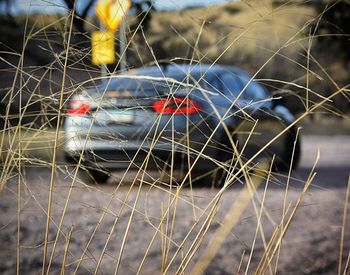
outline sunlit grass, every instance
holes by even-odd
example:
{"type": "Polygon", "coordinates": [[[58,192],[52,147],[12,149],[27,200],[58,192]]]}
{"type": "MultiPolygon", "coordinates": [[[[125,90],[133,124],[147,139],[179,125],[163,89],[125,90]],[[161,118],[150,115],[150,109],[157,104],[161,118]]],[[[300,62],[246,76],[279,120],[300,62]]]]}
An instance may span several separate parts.
{"type": "MultiPolygon", "coordinates": [[[[94,86],[103,79],[118,78],[117,71],[108,72],[109,76],[99,77],[99,69],[88,62],[89,48],[83,49],[78,57],[75,50],[72,14],[54,20],[60,27],[55,30],[64,36],[64,50],[58,54],[45,49],[56,58],[51,64],[37,69],[44,70],[60,70],[60,77],[53,79],[35,77],[35,92],[43,81],[52,89],[50,95],[39,96],[30,90],[27,72],[25,46],[39,34],[42,39],[51,29],[40,19],[36,28],[29,24],[30,18],[26,18],[27,27],[24,38],[24,47],[19,63],[12,66],[16,69],[16,77],[6,96],[8,102],[30,96],[25,106],[19,104],[17,113],[12,115],[8,104],[3,118],[4,126],[0,131],[0,147],[1,165],[0,188],[3,192],[12,181],[17,182],[17,273],[20,273],[22,264],[21,223],[24,216],[27,202],[23,200],[23,192],[28,193],[45,215],[46,225],[42,233],[43,241],[36,249],[40,251],[41,274],[67,271],[74,274],[86,273],[100,274],[108,258],[112,258],[113,268],[109,267],[109,272],[121,273],[125,253],[134,253],[128,250],[133,234],[143,234],[143,228],[134,228],[140,220],[153,231],[142,245],[142,256],[133,267],[133,273],[147,272],[147,262],[158,249],[162,259],[157,264],[160,274],[204,274],[245,213],[252,210],[254,219],[250,226],[255,228],[249,253],[243,253],[240,264],[234,267],[237,273],[275,274],[278,270],[280,250],[289,249],[283,245],[283,241],[316,174],[317,157],[307,179],[295,200],[290,200],[288,196],[289,184],[293,177],[290,167],[287,175],[280,175],[272,170],[275,159],[258,159],[271,144],[293,127],[298,127],[302,121],[320,111],[338,114],[338,110],[332,105],[335,97],[343,94],[346,101],[349,94],[349,86],[341,87],[320,63],[307,53],[300,62],[299,51],[309,49],[312,37],[309,33],[310,26],[321,17],[308,8],[296,6],[273,9],[269,6],[240,3],[236,6],[242,12],[232,17],[222,6],[202,11],[185,11],[183,17],[193,23],[193,29],[181,33],[181,24],[190,25],[164,13],[158,15],[153,31],[165,36],[171,35],[163,29],[163,23],[172,28],[174,39],[163,43],[173,55],[173,60],[184,60],[182,50],[191,51],[187,62],[194,64],[208,63],[213,64],[227,63],[245,49],[247,56],[253,56],[256,51],[264,51],[258,58],[259,67],[253,73],[255,79],[278,57],[295,64],[303,71],[304,84],[296,84],[289,80],[266,78],[269,82],[290,85],[306,91],[307,97],[300,93],[298,98],[305,103],[305,109],[290,126],[274,129],[277,133],[251,158],[245,158],[245,145],[239,147],[230,126],[225,124],[225,119],[233,113],[228,110],[222,117],[218,111],[219,107],[210,102],[219,123],[214,126],[201,150],[196,151],[188,146],[192,129],[189,123],[183,139],[177,140],[174,133],[170,142],[173,146],[167,163],[161,162],[156,173],[150,171],[149,164],[154,158],[152,150],[161,139],[165,129],[160,129],[159,119],[152,126],[156,134],[148,133],[142,143],[150,142],[150,148],[138,170],[132,167],[135,159],[131,159],[128,168],[119,173],[120,179],[114,176],[106,188],[89,183],[79,178],[79,172],[85,168],[82,153],[74,166],[64,163],[63,148],[66,141],[62,129],[68,100],[87,86],[94,86]],[[65,226],[75,198],[74,195],[86,189],[98,196],[105,196],[99,207],[85,206],[99,216],[98,221],[90,226],[88,231],[76,232],[73,226],[65,226]],[[221,169],[227,172],[219,189],[207,188],[208,194],[205,198],[198,197],[196,188],[206,175],[193,175],[194,168],[200,157],[215,162],[217,168],[209,172],[214,175],[221,169]],[[272,234],[265,234],[262,218],[271,219],[271,215],[265,205],[266,194],[275,181],[280,181],[286,187],[281,214],[275,222],[272,234]],[[235,157],[230,161],[224,162],[206,155],[205,149],[210,146],[216,132],[220,127],[224,128],[235,157]],[[51,173],[46,180],[45,202],[26,181],[26,171],[27,167],[48,167],[51,173]],[[333,85],[333,89],[326,94],[309,88],[309,75],[313,76],[323,73],[333,85]],[[174,171],[175,147],[182,145],[187,157],[194,156],[190,161],[184,162],[181,171],[174,171]],[[190,218],[184,234],[178,235],[179,210],[184,204],[187,208],[187,213],[190,218]],[[156,210],[147,208],[147,200],[143,197],[158,192],[165,197],[158,205],[152,205],[156,210]],[[224,213],[221,207],[224,195],[230,191],[238,194],[224,213]],[[213,39],[213,33],[222,25],[231,30],[220,39],[213,39]],[[82,234],[84,238],[78,252],[71,250],[76,234],[82,234]],[[69,75],[76,69],[92,77],[78,81],[69,75]],[[27,111],[34,102],[41,104],[42,112],[35,115],[27,111]],[[41,126],[22,121],[36,115],[43,121],[41,126]],[[263,250],[253,262],[253,255],[257,242],[262,242],[263,250]],[[111,256],[109,248],[111,244],[115,246],[116,238],[118,247],[111,256]],[[264,186],[263,196],[259,198],[257,190],[260,185],[264,186]],[[262,43],[271,27],[272,37],[262,43]],[[94,239],[100,238],[100,247],[95,247],[94,239]],[[114,220],[106,226],[105,222],[110,215],[114,220]],[[61,196],[62,180],[66,189],[61,196]],[[317,73],[311,68],[310,62],[317,68],[317,73]],[[198,203],[199,199],[205,199],[205,205],[198,203]],[[249,256],[248,261],[243,261],[245,254],[249,256]],[[103,238],[97,235],[104,231],[103,238]],[[236,190],[230,187],[242,186],[236,190]],[[215,227],[212,234],[207,233],[215,227]]],[[[142,64],[154,63],[158,67],[162,66],[151,40],[139,25],[138,35],[135,30],[130,30],[129,46],[142,64]],[[137,44],[142,44],[142,50],[138,49],[137,44]],[[148,56],[147,60],[142,60],[142,56],[148,56]]],[[[349,256],[344,252],[349,188],[344,201],[344,206],[338,273],[342,274],[349,265],[349,256]]],[[[246,144],[261,132],[259,121],[246,114],[249,127],[241,131],[246,132],[246,144]]],[[[165,79],[171,90],[177,85],[188,89],[190,94],[196,86],[165,79]]],[[[91,137],[92,123],[84,142],[84,149],[91,137]]],[[[102,109],[102,97],[97,100],[97,110],[102,109]]],[[[138,78],[156,81],[164,80],[142,76],[138,78]]],[[[168,122],[174,132],[173,119],[168,122]]],[[[303,130],[299,127],[297,135],[303,135],[303,130]]],[[[238,99],[233,101],[231,107],[236,105],[238,99]]],[[[203,94],[211,93],[202,88],[203,94]]],[[[110,139],[116,138],[110,133],[110,139]]],[[[239,96],[245,92],[246,86],[239,96]]]]}

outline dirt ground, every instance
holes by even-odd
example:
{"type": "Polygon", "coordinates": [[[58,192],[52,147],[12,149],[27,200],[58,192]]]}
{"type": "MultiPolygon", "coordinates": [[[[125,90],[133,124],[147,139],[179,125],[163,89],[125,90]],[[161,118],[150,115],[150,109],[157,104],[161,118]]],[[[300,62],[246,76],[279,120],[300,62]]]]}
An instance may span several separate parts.
{"type": "MultiPolygon", "coordinates": [[[[72,274],[83,254],[84,255],[76,274],[87,274],[94,273],[98,262],[101,261],[96,274],[114,274],[120,257],[119,274],[135,274],[140,268],[141,274],[160,274],[162,266],[162,243],[164,243],[161,232],[165,232],[166,224],[160,227],[162,213],[172,199],[176,189],[162,188],[145,184],[133,187],[127,198],[132,176],[124,184],[118,185],[121,174],[115,174],[107,186],[85,186],[77,181],[74,185],[53,256],[49,273],[56,274],[60,272],[70,230],[71,233],[66,260],[66,274],[72,274]],[[125,246],[121,253],[123,238],[125,246]],[[128,235],[124,233],[129,226],[128,235]],[[148,248],[147,257],[143,258],[148,248]]],[[[302,201],[282,243],[278,261],[277,274],[336,274],[338,269],[341,231],[346,189],[349,177],[350,141],[349,136],[305,136],[303,140],[303,155],[300,166],[293,174],[287,194],[287,202],[293,209],[308,176],[319,148],[321,157],[316,169],[317,174],[315,180],[302,201]]],[[[18,175],[14,175],[0,195],[0,274],[15,274],[16,268],[18,180],[21,184],[20,255],[19,263],[22,274],[37,274],[41,271],[44,245],[50,174],[50,169],[26,168],[24,179],[19,179],[18,175]]],[[[262,229],[258,234],[252,250],[257,224],[257,216],[251,202],[242,214],[207,269],[205,274],[236,274],[242,258],[241,274],[245,273],[251,252],[251,261],[246,274],[252,274],[257,267],[264,251],[264,243],[269,241],[275,228],[281,221],[287,179],[285,175],[274,175],[269,181],[264,205],[265,209],[261,219],[262,229]]],[[[172,261],[167,274],[173,274],[177,271],[181,271],[181,262],[187,255],[208,213],[206,207],[219,190],[204,188],[192,189],[187,188],[180,191],[176,204],[176,212],[172,206],[169,221],[174,218],[173,231],[166,234],[172,239],[166,263],[172,261]]],[[[50,258],[71,182],[70,168],[63,166],[57,177],[53,194],[52,220],[50,224],[48,254],[50,258]]],[[[230,210],[243,187],[239,182],[237,187],[230,188],[223,193],[216,215],[196,253],[185,270],[185,274],[191,274],[192,268],[207,248],[215,233],[219,229],[223,218],[230,210]]],[[[348,213],[344,239],[343,258],[343,269],[350,250],[350,217],[348,213]]],[[[264,191],[265,183],[260,186],[254,199],[259,210],[264,191]]],[[[274,272],[276,264],[273,260],[271,270],[267,269],[266,273],[274,272]]]]}

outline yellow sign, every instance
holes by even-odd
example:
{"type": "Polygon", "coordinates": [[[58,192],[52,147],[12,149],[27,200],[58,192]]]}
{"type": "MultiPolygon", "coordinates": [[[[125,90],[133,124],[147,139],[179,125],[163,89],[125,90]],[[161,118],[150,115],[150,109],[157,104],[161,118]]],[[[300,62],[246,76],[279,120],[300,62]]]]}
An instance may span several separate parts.
{"type": "Polygon", "coordinates": [[[92,35],[92,62],[97,65],[106,64],[110,64],[114,63],[115,59],[114,37],[114,33],[110,31],[102,31],[98,32],[93,32],[92,35]]]}
{"type": "Polygon", "coordinates": [[[96,13],[100,20],[109,30],[114,31],[119,27],[123,19],[126,15],[131,6],[131,1],[129,0],[99,0],[95,7],[96,13]]]}

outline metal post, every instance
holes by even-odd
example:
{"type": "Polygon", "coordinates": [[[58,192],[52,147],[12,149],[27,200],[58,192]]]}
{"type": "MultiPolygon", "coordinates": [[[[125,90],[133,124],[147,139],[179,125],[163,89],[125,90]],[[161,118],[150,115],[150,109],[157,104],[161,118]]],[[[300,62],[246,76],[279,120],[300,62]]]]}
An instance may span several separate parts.
{"type": "MultiPolygon", "coordinates": [[[[107,73],[107,65],[105,64],[101,64],[100,68],[101,74],[102,79],[104,77],[106,77],[107,73]]],[[[100,31],[105,31],[106,29],[103,23],[100,20],[99,26],[100,24],[100,31]]]]}
{"type": "Polygon", "coordinates": [[[120,51],[120,68],[122,71],[126,70],[126,43],[126,19],[124,18],[121,23],[120,30],[120,51]]]}

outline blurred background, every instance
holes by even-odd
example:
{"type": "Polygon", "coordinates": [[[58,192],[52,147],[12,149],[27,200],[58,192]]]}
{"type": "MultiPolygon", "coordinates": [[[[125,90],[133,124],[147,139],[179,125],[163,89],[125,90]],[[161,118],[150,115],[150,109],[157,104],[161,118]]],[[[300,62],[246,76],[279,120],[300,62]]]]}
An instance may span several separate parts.
{"type": "MultiPolygon", "coordinates": [[[[126,20],[126,26],[128,46],[126,54],[128,69],[153,63],[157,61],[172,60],[183,62],[192,58],[203,63],[217,63],[242,67],[252,74],[265,65],[257,76],[273,91],[283,89],[287,91],[286,104],[296,115],[306,111],[306,93],[309,88],[308,99],[313,104],[349,83],[349,24],[350,10],[348,1],[284,1],[280,0],[258,1],[150,1],[134,0],[126,20]],[[278,54],[269,60],[278,49],[278,54]]],[[[67,89],[71,88],[83,81],[99,75],[99,68],[91,63],[91,33],[101,27],[93,9],[97,1],[61,0],[50,1],[36,0],[30,1],[22,0],[10,1],[2,0],[0,4],[1,18],[0,27],[1,115],[4,117],[6,106],[9,106],[14,124],[20,106],[28,106],[22,123],[33,123],[38,126],[55,124],[56,104],[61,83],[69,27],[67,15],[74,9],[73,34],[68,55],[67,89]],[[11,98],[8,92],[11,87],[21,87],[21,101],[19,93],[15,93],[11,98]],[[20,63],[24,68],[19,77],[17,69],[20,63]]],[[[326,123],[327,118],[339,119],[339,131],[343,132],[348,123],[343,121],[350,109],[349,96],[345,92],[333,98],[332,104],[327,104],[308,118],[326,123]]],[[[107,66],[110,72],[118,72],[118,51],[116,51],[116,64],[107,66]]],[[[322,129],[313,126],[314,120],[310,126],[316,131],[322,129]]],[[[115,43],[118,50],[119,40],[117,35],[115,43]]]]}

